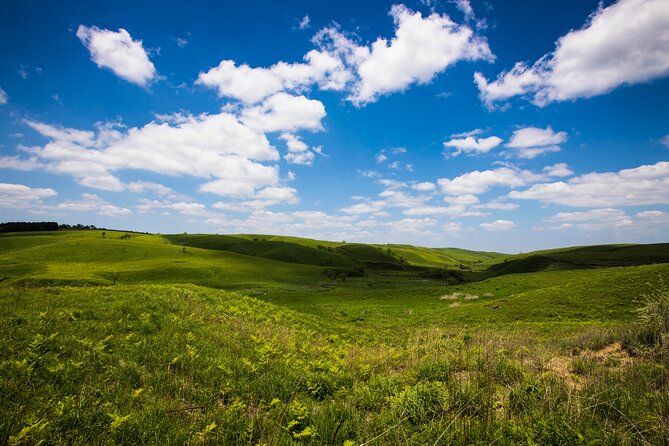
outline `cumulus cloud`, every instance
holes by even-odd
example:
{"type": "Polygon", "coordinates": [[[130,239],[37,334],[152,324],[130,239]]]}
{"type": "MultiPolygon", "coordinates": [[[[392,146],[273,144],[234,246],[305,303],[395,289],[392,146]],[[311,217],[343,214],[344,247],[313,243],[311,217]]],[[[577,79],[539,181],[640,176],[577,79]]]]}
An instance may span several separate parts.
{"type": "Polygon", "coordinates": [[[282,203],[291,204],[297,204],[299,201],[297,194],[297,190],[291,187],[281,186],[277,187],[267,187],[257,192],[252,200],[248,200],[233,202],[217,202],[212,206],[217,209],[228,210],[239,212],[247,212],[256,210],[282,203]]]}
{"type": "Polygon", "coordinates": [[[514,149],[517,155],[521,158],[533,158],[543,153],[559,151],[560,149],[559,145],[567,140],[567,133],[563,131],[557,133],[549,126],[545,129],[534,127],[526,127],[514,131],[512,137],[505,146],[514,149]]]}
{"type": "Polygon", "coordinates": [[[544,167],[543,171],[549,176],[554,177],[565,177],[573,175],[574,173],[568,166],[566,163],[557,163],[557,164],[549,166],[544,167]]]}
{"type": "Polygon", "coordinates": [[[356,215],[365,214],[376,214],[383,210],[386,206],[386,202],[383,200],[379,200],[375,201],[369,201],[355,204],[351,206],[347,207],[341,209],[341,211],[347,214],[352,214],[356,215]]]}
{"type": "Polygon", "coordinates": [[[139,199],[140,204],[136,208],[138,212],[143,213],[159,210],[166,212],[174,212],[189,217],[217,218],[221,216],[211,212],[206,209],[206,206],[200,203],[189,201],[180,201],[139,199]]]}
{"type": "Polygon", "coordinates": [[[314,152],[310,151],[308,145],[303,142],[299,137],[288,133],[284,133],[280,135],[280,139],[284,140],[288,148],[288,152],[284,157],[286,161],[292,164],[312,165],[315,156],[314,152]]]}
{"type": "Polygon", "coordinates": [[[523,170],[509,167],[500,167],[500,168],[482,171],[473,171],[459,176],[452,179],[444,178],[438,180],[438,183],[443,193],[450,195],[472,194],[474,195],[486,192],[491,188],[501,186],[511,188],[520,187],[545,178],[542,174],[537,174],[527,170],[523,170]]]}
{"type": "Polygon", "coordinates": [[[146,181],[133,181],[135,182],[130,182],[126,185],[126,189],[131,192],[140,194],[147,192],[151,192],[161,197],[165,197],[173,199],[181,199],[188,198],[178,193],[171,188],[159,183],[152,182],[146,181]]]}
{"type": "Polygon", "coordinates": [[[17,156],[5,156],[0,158],[0,169],[10,169],[22,171],[30,171],[35,170],[43,166],[39,161],[38,161],[36,157],[32,157],[23,159],[17,156]]]}
{"type": "Polygon", "coordinates": [[[669,204],[669,162],[659,162],[652,165],[644,165],[634,168],[621,170],[617,172],[593,173],[578,176],[565,181],[535,184],[528,189],[521,191],[511,191],[509,197],[516,199],[526,199],[537,200],[545,203],[558,204],[575,207],[602,207],[662,204],[669,204]]]}
{"type": "MultiPolygon", "coordinates": [[[[461,60],[475,61],[480,60],[492,61],[494,58],[485,39],[474,32],[468,25],[455,23],[446,15],[432,14],[426,17],[402,5],[395,5],[389,10],[395,25],[395,34],[390,40],[380,37],[370,45],[358,43],[341,31],[337,25],[324,28],[315,34],[312,41],[315,47],[304,55],[302,62],[291,63],[280,61],[268,67],[253,67],[230,60],[222,60],[219,65],[199,74],[196,84],[216,89],[220,97],[231,98],[247,104],[254,104],[279,93],[301,94],[315,86],[323,90],[348,91],[347,99],[359,106],[376,101],[380,96],[405,89],[415,83],[423,84],[429,82],[439,73],[461,60]]],[[[306,15],[302,22],[306,26],[309,22],[306,15]]]]}
{"type": "Polygon", "coordinates": [[[481,99],[491,108],[495,103],[518,95],[529,95],[537,106],[544,106],[552,102],[586,98],[607,93],[623,85],[631,85],[666,76],[669,72],[669,4],[664,0],[622,0],[605,8],[601,7],[593,13],[581,29],[572,31],[558,39],[555,51],[545,55],[531,66],[523,62],[517,62],[510,71],[503,72],[491,83],[480,72],[475,74],[474,79],[480,91],[481,99]]]}
{"type": "Polygon", "coordinates": [[[442,227],[443,230],[447,232],[460,232],[462,229],[462,224],[459,222],[446,222],[442,227]]]}
{"type": "Polygon", "coordinates": [[[295,131],[301,129],[316,131],[322,129],[321,121],[326,115],[325,107],[320,101],[306,98],[305,96],[295,96],[285,93],[278,93],[265,100],[262,104],[245,109],[242,113],[241,121],[247,126],[264,132],[287,131],[295,131]]]}
{"type": "Polygon", "coordinates": [[[57,210],[62,210],[78,212],[94,212],[105,216],[120,217],[129,215],[133,212],[126,208],[119,207],[109,203],[98,196],[94,194],[84,193],[79,200],[68,200],[58,204],[56,207],[57,210]]]}
{"type": "Polygon", "coordinates": [[[617,228],[632,225],[633,221],[626,213],[618,209],[610,208],[602,208],[576,212],[560,212],[544,220],[549,223],[558,223],[557,226],[550,227],[550,229],[561,229],[574,228],[586,230],[593,230],[613,227],[617,228]]]}
{"type": "Polygon", "coordinates": [[[325,51],[313,49],[304,56],[305,63],[293,63],[279,62],[268,68],[260,67],[251,67],[245,64],[238,65],[232,60],[222,60],[218,66],[199,74],[196,84],[216,89],[219,96],[233,98],[248,104],[256,103],[279,92],[302,92],[317,83],[324,90],[339,90],[343,89],[350,76],[341,59],[335,54],[325,51]]]}
{"type": "Polygon", "coordinates": [[[157,78],[157,73],[144,48],[141,40],[133,40],[129,33],[124,29],[120,29],[116,32],[99,28],[95,26],[89,27],[80,24],[76,34],[84,46],[89,50],[91,58],[100,68],[109,68],[118,76],[132,83],[145,87],[157,78]]]}
{"type": "Polygon", "coordinates": [[[403,90],[413,83],[426,83],[432,80],[434,76],[459,61],[464,60],[474,61],[479,60],[493,61],[494,57],[483,37],[477,36],[471,28],[465,25],[458,25],[447,16],[434,13],[424,18],[420,12],[414,12],[403,5],[396,5],[391,8],[390,14],[395,24],[395,36],[389,41],[384,38],[378,38],[371,46],[357,67],[357,81],[349,98],[354,104],[361,105],[375,101],[381,95],[403,90]]]}
{"type": "Polygon", "coordinates": [[[276,161],[279,153],[271,146],[263,133],[244,126],[234,115],[222,113],[215,115],[188,116],[186,120],[175,125],[152,122],[142,127],[126,129],[109,126],[100,127],[96,133],[63,128],[28,121],[28,125],[52,140],[44,146],[31,149],[31,153],[44,163],[48,171],[71,175],[82,185],[99,189],[119,191],[124,189],[124,185],[113,175],[114,171],[125,169],[140,169],[166,175],[189,175],[202,178],[213,177],[246,184],[251,191],[255,186],[274,185],[278,180],[277,167],[262,164],[258,161],[276,161]]]}
{"type": "MultiPolygon", "coordinates": [[[[10,160],[14,167],[39,167],[54,173],[70,175],[83,186],[112,191],[128,190],[138,193],[149,191],[174,200],[183,198],[170,189],[157,183],[136,181],[126,185],[119,180],[115,173],[127,169],[148,171],[163,175],[176,176],[186,175],[207,180],[199,186],[199,190],[239,200],[254,201],[254,206],[261,204],[273,205],[279,202],[276,196],[268,196],[272,191],[281,190],[278,165],[279,153],[269,142],[264,132],[271,130],[286,130],[315,129],[320,126],[319,118],[324,115],[321,102],[307,100],[305,97],[269,97],[269,104],[261,104],[257,110],[247,109],[237,115],[230,113],[191,115],[182,113],[164,116],[141,127],[126,128],[115,123],[97,124],[95,132],[60,127],[35,121],[24,122],[50,140],[46,145],[23,149],[31,156],[26,159],[16,157],[10,160]]],[[[292,151],[299,155],[299,138],[291,134],[292,151]]],[[[289,195],[283,195],[285,203],[295,202],[295,190],[289,195]]],[[[322,153],[320,146],[307,152],[313,156],[313,152],[322,153]]]]}
{"type": "Polygon", "coordinates": [[[495,232],[502,231],[506,231],[511,229],[515,227],[515,223],[511,221],[499,219],[493,222],[483,223],[478,226],[487,231],[495,232]]]}
{"type": "Polygon", "coordinates": [[[0,88],[0,105],[3,105],[7,103],[9,98],[7,94],[4,89],[0,88]]]}
{"type": "Polygon", "coordinates": [[[22,184],[0,183],[0,207],[14,209],[30,209],[42,206],[43,204],[42,200],[46,198],[56,197],[57,192],[50,188],[33,188],[22,184]]]}
{"type": "Polygon", "coordinates": [[[443,143],[445,148],[454,148],[455,150],[450,152],[450,156],[456,156],[462,153],[486,153],[498,146],[502,141],[502,139],[496,136],[492,136],[485,138],[477,138],[474,136],[467,136],[463,138],[455,138],[443,143]]]}
{"type": "Polygon", "coordinates": [[[411,188],[418,191],[427,192],[433,191],[436,187],[434,183],[428,182],[420,182],[412,185],[411,184],[411,188]]]}

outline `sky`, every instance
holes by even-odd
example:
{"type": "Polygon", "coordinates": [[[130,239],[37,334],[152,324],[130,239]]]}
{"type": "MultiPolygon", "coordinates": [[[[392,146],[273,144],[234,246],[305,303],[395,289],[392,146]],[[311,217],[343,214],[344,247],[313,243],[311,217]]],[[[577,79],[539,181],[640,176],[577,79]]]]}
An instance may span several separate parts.
{"type": "Polygon", "coordinates": [[[516,253],[557,247],[610,243],[669,242],[669,4],[666,0],[570,1],[469,0],[286,2],[175,1],[51,2],[0,2],[0,221],[47,221],[159,233],[263,233],[355,242],[398,243],[516,253]]]}

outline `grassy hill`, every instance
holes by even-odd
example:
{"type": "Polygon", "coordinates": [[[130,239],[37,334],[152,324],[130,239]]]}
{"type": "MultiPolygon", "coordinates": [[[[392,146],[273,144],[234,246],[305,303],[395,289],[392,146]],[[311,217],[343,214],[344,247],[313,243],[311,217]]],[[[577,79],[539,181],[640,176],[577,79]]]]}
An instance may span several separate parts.
{"type": "Polygon", "coordinates": [[[669,244],[630,245],[602,245],[582,247],[577,247],[540,251],[513,256],[505,256],[501,263],[499,257],[495,259],[493,264],[488,267],[486,271],[488,276],[528,272],[535,272],[558,269],[563,270],[626,266],[633,266],[664,263],[669,263],[669,244]]]}
{"type": "Polygon", "coordinates": [[[621,245],[569,248],[513,256],[401,245],[367,245],[259,235],[215,236],[159,236],[96,231],[60,231],[0,236],[0,444],[263,444],[267,445],[452,444],[662,444],[669,436],[669,327],[662,326],[662,311],[669,309],[669,264],[664,263],[668,245],[621,245]],[[468,283],[456,283],[424,273],[473,266],[468,283]],[[365,264],[365,276],[330,278],[326,270],[365,264]]]}
{"type": "Polygon", "coordinates": [[[225,235],[184,235],[165,235],[170,242],[179,245],[190,246],[208,249],[227,250],[244,254],[284,261],[307,264],[349,267],[357,265],[386,266],[392,269],[401,269],[401,265],[410,265],[424,267],[456,267],[462,264],[472,265],[500,257],[505,254],[470,251],[454,248],[430,248],[407,245],[384,244],[366,244],[325,241],[295,237],[253,234],[225,235]]]}

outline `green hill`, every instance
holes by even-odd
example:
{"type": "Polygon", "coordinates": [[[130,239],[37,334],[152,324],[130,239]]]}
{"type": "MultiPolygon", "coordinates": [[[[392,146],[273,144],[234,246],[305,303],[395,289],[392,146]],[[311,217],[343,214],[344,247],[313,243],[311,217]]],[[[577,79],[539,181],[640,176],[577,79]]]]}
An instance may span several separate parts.
{"type": "Polygon", "coordinates": [[[663,326],[669,279],[666,245],[617,245],[544,251],[516,256],[396,245],[371,245],[268,236],[160,236],[89,230],[0,234],[0,444],[235,444],[296,445],[417,444],[663,444],[667,436],[667,331],[663,326]],[[324,273],[337,267],[317,264],[325,259],[367,266],[364,276],[329,276],[324,273]],[[453,269],[469,280],[466,284],[453,281],[453,269]]]}
{"type": "Polygon", "coordinates": [[[454,248],[430,248],[407,245],[384,244],[364,244],[326,241],[286,236],[251,234],[227,235],[166,235],[165,237],[170,243],[207,249],[224,250],[281,261],[314,265],[342,267],[367,266],[375,268],[384,267],[397,270],[409,265],[422,267],[453,268],[462,265],[469,266],[500,257],[505,254],[470,251],[454,248]]]}
{"type": "Polygon", "coordinates": [[[194,247],[206,249],[230,251],[245,255],[265,258],[285,262],[324,266],[347,267],[352,267],[356,265],[354,261],[338,253],[290,242],[279,240],[272,240],[256,237],[249,239],[235,236],[215,235],[168,235],[163,236],[172,243],[177,245],[194,247]]]}
{"type": "MultiPolygon", "coordinates": [[[[514,256],[505,256],[500,263],[495,263],[488,267],[485,271],[485,276],[492,276],[517,273],[536,272],[547,270],[563,270],[633,266],[662,263],[669,263],[669,244],[629,245],[602,245],[545,250],[514,256]]],[[[499,262],[500,258],[494,260],[499,262]]]]}

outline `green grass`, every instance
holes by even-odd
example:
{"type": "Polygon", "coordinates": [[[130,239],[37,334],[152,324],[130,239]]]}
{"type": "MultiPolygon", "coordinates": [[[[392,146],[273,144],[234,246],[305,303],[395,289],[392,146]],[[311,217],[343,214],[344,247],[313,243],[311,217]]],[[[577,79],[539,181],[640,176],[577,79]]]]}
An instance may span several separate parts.
{"type": "Polygon", "coordinates": [[[316,265],[349,266],[366,263],[396,265],[400,264],[400,259],[404,259],[407,264],[424,267],[456,267],[460,265],[471,265],[495,259],[505,255],[499,253],[470,251],[456,248],[430,248],[407,245],[385,244],[365,244],[325,241],[295,237],[254,234],[222,235],[210,235],[200,234],[194,235],[183,234],[166,236],[174,244],[210,249],[228,250],[248,255],[270,258],[277,260],[316,265]]]}
{"type": "Polygon", "coordinates": [[[591,247],[544,252],[542,256],[585,265],[589,268],[510,268],[502,276],[483,272],[493,263],[532,264],[535,254],[512,257],[489,253],[449,255],[449,251],[398,245],[366,245],[260,235],[220,236],[158,236],[105,231],[61,231],[50,233],[0,234],[0,444],[267,444],[271,445],[324,444],[663,444],[669,436],[669,343],[667,306],[669,265],[660,263],[666,246],[591,247]],[[333,280],[324,275],[323,254],[367,264],[367,275],[333,280]],[[448,285],[446,280],[426,277],[422,268],[441,264],[479,268],[470,276],[484,280],[448,285]],[[616,341],[622,345],[627,358],[603,358],[594,353],[616,341]],[[265,258],[289,252],[300,257],[281,261],[265,258]]]}

